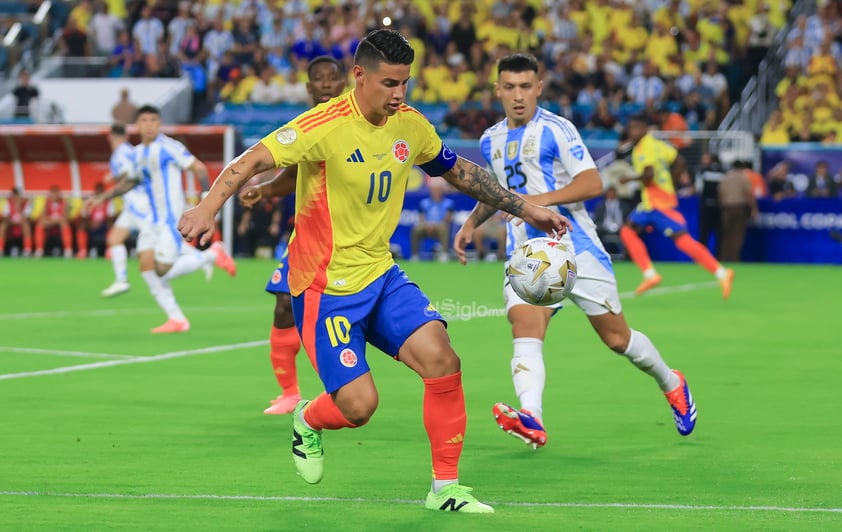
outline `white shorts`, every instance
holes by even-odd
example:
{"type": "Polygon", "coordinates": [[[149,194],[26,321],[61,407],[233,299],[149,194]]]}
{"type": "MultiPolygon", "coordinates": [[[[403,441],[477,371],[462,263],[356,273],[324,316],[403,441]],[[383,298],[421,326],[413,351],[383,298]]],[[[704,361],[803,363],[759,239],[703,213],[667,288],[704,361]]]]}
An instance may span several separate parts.
{"type": "Polygon", "coordinates": [[[139,216],[130,210],[128,209],[124,209],[114,222],[114,227],[125,229],[131,231],[136,231],[140,232],[149,222],[147,217],[143,217],[139,216]]]}
{"type": "Polygon", "coordinates": [[[142,228],[137,239],[137,252],[154,250],[155,261],[164,264],[173,264],[182,252],[183,248],[187,246],[182,237],[175,227],[175,225],[157,224],[148,224],[142,228]]]}
{"type": "MultiPolygon", "coordinates": [[[[567,298],[575,304],[589,316],[596,316],[608,313],[619,314],[622,310],[615,277],[612,271],[608,269],[595,257],[588,250],[576,255],[577,276],[573,291],[567,298]]],[[[513,307],[520,304],[530,304],[523,300],[515,293],[505,277],[503,291],[506,313],[513,307]]],[[[565,300],[547,308],[559,309],[564,305],[565,300]]]]}

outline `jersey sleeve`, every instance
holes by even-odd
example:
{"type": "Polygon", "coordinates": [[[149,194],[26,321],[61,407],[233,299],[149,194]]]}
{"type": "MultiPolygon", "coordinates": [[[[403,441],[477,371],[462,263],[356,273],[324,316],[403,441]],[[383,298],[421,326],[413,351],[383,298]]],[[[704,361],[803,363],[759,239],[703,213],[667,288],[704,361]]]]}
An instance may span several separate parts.
{"type": "Polygon", "coordinates": [[[179,167],[184,170],[190,168],[196,160],[195,156],[187,150],[187,148],[180,142],[170,138],[166,146],[168,152],[179,167]]]}
{"type": "Polygon", "coordinates": [[[267,135],[260,141],[271,153],[276,167],[283,168],[303,162],[317,162],[326,160],[330,151],[326,138],[328,133],[334,130],[338,121],[334,120],[321,123],[319,116],[325,112],[319,106],[300,115],[285,125],[267,135]]]}
{"type": "Polygon", "coordinates": [[[421,167],[429,176],[440,176],[455,166],[457,155],[441,140],[434,127],[421,113],[407,106],[407,116],[419,142],[418,150],[413,150],[415,154],[414,163],[421,167]]]}
{"type": "Polygon", "coordinates": [[[558,147],[558,157],[569,176],[573,177],[587,170],[596,169],[596,166],[580,134],[574,125],[563,118],[561,123],[544,128],[541,140],[542,144],[552,142],[558,147]]]}
{"type": "Polygon", "coordinates": [[[415,152],[415,164],[421,166],[435,159],[439,154],[441,150],[443,142],[435,130],[434,126],[423,116],[418,112],[413,110],[408,112],[413,129],[417,131],[417,137],[420,142],[420,146],[415,152]]]}
{"type": "Polygon", "coordinates": [[[110,160],[110,171],[115,180],[126,176],[130,179],[138,180],[140,176],[136,166],[133,151],[117,152],[110,160]]]}
{"type": "Polygon", "coordinates": [[[485,161],[487,168],[491,168],[491,138],[486,132],[481,136],[480,141],[480,150],[481,154],[485,161]]]}

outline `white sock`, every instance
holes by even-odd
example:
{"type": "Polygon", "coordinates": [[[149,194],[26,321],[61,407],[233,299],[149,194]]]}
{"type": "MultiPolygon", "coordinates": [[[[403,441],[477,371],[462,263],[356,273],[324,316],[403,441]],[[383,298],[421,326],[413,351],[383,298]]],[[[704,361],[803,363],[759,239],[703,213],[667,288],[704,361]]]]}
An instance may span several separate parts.
{"type": "Polygon", "coordinates": [[[209,249],[204,251],[200,251],[193,248],[193,250],[179,256],[168,272],[162,277],[168,281],[175,278],[195,271],[210,263],[211,265],[216,259],[216,252],[209,249]]]}
{"type": "Polygon", "coordinates": [[[128,255],[127,250],[124,244],[110,246],[109,250],[111,255],[111,261],[115,276],[115,280],[126,282],[127,280],[127,261],[128,255]]]}
{"type": "Polygon", "coordinates": [[[167,315],[168,319],[182,321],[186,319],[176,301],[171,287],[168,281],[158,276],[155,271],[143,271],[141,274],[155,300],[167,315]]]}
{"type": "Polygon", "coordinates": [[[447,480],[443,480],[433,479],[432,484],[432,489],[433,493],[438,493],[441,489],[450,484],[458,484],[458,479],[447,480]]]}
{"type": "Polygon", "coordinates": [[[715,272],[715,277],[718,281],[719,280],[725,279],[727,275],[727,269],[720,265],[715,272]]]}
{"type": "Polygon", "coordinates": [[[657,273],[657,271],[652,267],[650,267],[643,272],[643,275],[644,279],[649,279],[654,277],[657,273]]]}
{"type": "Polygon", "coordinates": [[[542,396],[545,383],[545,369],[542,350],[543,340],[525,337],[513,339],[514,355],[511,362],[512,375],[514,387],[522,408],[530,411],[533,416],[542,419],[542,396]]]}
{"type": "Polygon", "coordinates": [[[676,388],[680,383],[679,379],[666,364],[660,355],[657,349],[648,337],[644,334],[638,331],[632,329],[629,344],[624,354],[637,368],[653,377],[655,379],[662,391],[667,392],[676,388]]]}

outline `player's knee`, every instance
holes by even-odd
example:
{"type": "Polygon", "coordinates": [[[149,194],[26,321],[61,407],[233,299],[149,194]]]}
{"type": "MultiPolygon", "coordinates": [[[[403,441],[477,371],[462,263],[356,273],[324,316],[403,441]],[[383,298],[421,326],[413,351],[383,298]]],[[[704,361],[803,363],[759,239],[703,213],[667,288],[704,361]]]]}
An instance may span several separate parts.
{"type": "Polygon", "coordinates": [[[629,339],[629,335],[620,331],[608,331],[600,335],[604,344],[617,354],[624,354],[628,347],[629,339]]]}
{"type": "Polygon", "coordinates": [[[375,412],[379,402],[379,398],[375,390],[370,393],[358,394],[353,397],[344,397],[336,401],[339,408],[345,418],[356,426],[361,426],[366,424],[375,412]]]}
{"type": "Polygon", "coordinates": [[[162,277],[167,274],[172,267],[172,264],[167,264],[155,263],[155,269],[154,267],[156,274],[160,277],[162,277]]]}
{"type": "Polygon", "coordinates": [[[461,361],[450,345],[431,348],[429,359],[428,372],[432,378],[446,376],[460,371],[461,367],[461,361]]]}

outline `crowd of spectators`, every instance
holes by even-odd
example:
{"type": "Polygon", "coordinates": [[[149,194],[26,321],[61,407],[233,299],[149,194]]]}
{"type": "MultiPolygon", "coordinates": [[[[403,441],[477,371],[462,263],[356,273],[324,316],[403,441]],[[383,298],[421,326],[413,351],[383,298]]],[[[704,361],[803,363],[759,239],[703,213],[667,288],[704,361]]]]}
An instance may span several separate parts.
{"type": "Polygon", "coordinates": [[[447,105],[452,111],[447,127],[460,136],[477,137],[479,124],[498,119],[500,110],[489,103],[496,75],[495,60],[513,51],[528,50],[538,56],[544,69],[544,104],[556,111],[568,111],[576,126],[619,132],[624,116],[644,110],[654,114],[663,107],[682,115],[690,128],[712,128],[728,109],[734,89],[751,74],[770,44],[777,28],[783,27],[791,0],[590,0],[547,1],[543,0],[418,1],[402,0],[206,0],[174,2],[170,0],[100,1],[80,0],[72,10],[60,38],[60,52],[69,56],[99,55],[109,58],[108,76],[174,76],[184,72],[191,74],[197,93],[209,101],[277,103],[306,101],[304,65],[316,55],[331,54],[350,68],[355,47],[368,30],[389,24],[409,38],[416,52],[409,101],[447,105]]]}
{"type": "Polygon", "coordinates": [[[778,109],[771,113],[763,129],[760,141],[761,145],[785,144],[789,142],[821,142],[829,144],[838,144],[842,138],[842,108],[840,101],[842,94],[842,8],[839,2],[821,2],[816,15],[798,17],[786,37],[785,74],[774,89],[778,100],[778,109]]]}

